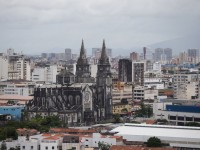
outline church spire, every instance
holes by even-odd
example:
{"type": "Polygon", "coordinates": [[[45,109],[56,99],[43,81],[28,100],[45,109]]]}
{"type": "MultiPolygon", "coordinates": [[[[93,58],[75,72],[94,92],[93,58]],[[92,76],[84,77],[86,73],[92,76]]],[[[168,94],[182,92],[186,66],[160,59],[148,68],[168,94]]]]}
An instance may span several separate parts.
{"type": "Polygon", "coordinates": [[[80,51],[80,55],[78,59],[77,64],[84,65],[82,64],[87,64],[88,62],[87,63],[86,52],[84,47],[84,43],[82,38],[82,42],[80,51]]]}
{"type": "Polygon", "coordinates": [[[82,59],[86,59],[86,54],[84,46],[84,42],[82,38],[82,41],[80,53],[80,57],[78,58],[82,59]]]}
{"type": "Polygon", "coordinates": [[[102,49],[100,60],[99,60],[101,64],[109,63],[109,59],[106,52],[105,40],[103,40],[103,44],[102,49]]]}

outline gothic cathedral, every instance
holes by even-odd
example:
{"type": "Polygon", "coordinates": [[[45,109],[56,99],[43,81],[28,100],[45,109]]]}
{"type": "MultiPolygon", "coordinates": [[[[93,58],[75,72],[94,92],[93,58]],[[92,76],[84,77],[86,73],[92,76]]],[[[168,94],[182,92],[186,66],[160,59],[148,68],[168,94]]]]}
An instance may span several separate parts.
{"type": "Polygon", "coordinates": [[[62,70],[57,76],[57,84],[45,84],[39,87],[36,87],[34,91],[34,99],[27,104],[27,110],[30,119],[38,115],[45,117],[54,115],[58,115],[60,119],[64,122],[69,125],[93,124],[104,120],[112,118],[112,81],[111,66],[106,51],[105,41],[103,41],[101,56],[98,62],[96,79],[91,76],[91,68],[86,56],[86,51],[84,47],[84,43],[83,40],[80,51],[80,55],[77,62],[76,67],[76,73],[75,75],[67,70],[62,70]]]}

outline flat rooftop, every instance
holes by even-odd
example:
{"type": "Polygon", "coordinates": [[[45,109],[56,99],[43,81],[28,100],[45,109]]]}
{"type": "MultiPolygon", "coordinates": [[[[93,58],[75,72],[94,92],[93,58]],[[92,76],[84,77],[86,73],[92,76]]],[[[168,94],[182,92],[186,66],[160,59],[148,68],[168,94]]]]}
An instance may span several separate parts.
{"type": "Polygon", "coordinates": [[[158,125],[136,124],[131,124],[127,123],[122,126],[120,126],[110,131],[112,133],[116,133],[116,135],[119,135],[124,136],[122,135],[129,136],[143,136],[154,137],[152,136],[161,137],[175,138],[190,139],[195,139],[199,140],[200,138],[200,127],[195,127],[177,126],[158,125]]]}

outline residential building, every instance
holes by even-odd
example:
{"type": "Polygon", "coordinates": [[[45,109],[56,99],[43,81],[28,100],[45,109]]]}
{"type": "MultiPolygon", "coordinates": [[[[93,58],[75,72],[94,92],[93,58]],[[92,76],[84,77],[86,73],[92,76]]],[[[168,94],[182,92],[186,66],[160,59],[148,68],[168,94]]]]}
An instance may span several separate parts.
{"type": "Polygon", "coordinates": [[[30,63],[30,59],[24,57],[26,56],[22,55],[19,55],[14,53],[14,55],[9,55],[8,60],[9,60],[8,69],[8,79],[11,80],[15,80],[22,79],[31,81],[30,80],[31,76],[30,63]]]}
{"type": "Polygon", "coordinates": [[[144,90],[145,90],[144,86],[135,86],[133,90],[133,100],[137,100],[141,101],[144,100],[144,90]]]}
{"type": "Polygon", "coordinates": [[[1,67],[0,72],[0,81],[6,81],[8,78],[8,60],[6,56],[5,57],[3,53],[0,53],[0,69],[1,67]]]}
{"type": "Polygon", "coordinates": [[[146,47],[143,47],[144,60],[152,60],[153,58],[153,53],[151,49],[146,47]]]}
{"type": "Polygon", "coordinates": [[[132,90],[132,84],[122,82],[116,81],[117,82],[113,82],[112,97],[112,102],[113,104],[118,103],[120,103],[122,99],[126,99],[129,103],[131,102],[133,97],[132,92],[133,88],[132,90]]]}
{"type": "Polygon", "coordinates": [[[132,82],[132,61],[131,61],[128,59],[120,59],[118,65],[118,69],[119,69],[118,74],[119,78],[118,76],[119,81],[124,82],[132,82]]]}
{"type": "Polygon", "coordinates": [[[195,63],[199,63],[199,57],[200,57],[199,53],[199,49],[188,49],[188,58],[189,62],[197,64],[195,63]]]}
{"type": "Polygon", "coordinates": [[[137,85],[142,85],[140,86],[144,85],[144,71],[146,70],[146,66],[144,62],[132,62],[132,82],[137,85]]]}
{"type": "Polygon", "coordinates": [[[48,65],[50,66],[38,67],[34,68],[33,72],[32,73],[32,81],[35,82],[43,81],[49,83],[56,83],[56,75],[58,74],[58,70],[56,69],[58,69],[57,65],[48,65]]]}
{"type": "Polygon", "coordinates": [[[40,150],[60,150],[62,147],[61,143],[62,145],[62,138],[60,136],[52,135],[54,136],[49,136],[42,139],[40,145],[40,150]]]}
{"type": "Polygon", "coordinates": [[[174,98],[181,99],[197,99],[199,96],[199,75],[195,73],[191,74],[187,73],[189,74],[174,74],[173,77],[173,84],[174,94],[174,98]]]}
{"type": "Polygon", "coordinates": [[[172,57],[172,49],[170,48],[165,48],[163,52],[166,58],[166,61],[169,62],[171,61],[172,57]]]}
{"type": "Polygon", "coordinates": [[[164,48],[166,49],[161,48],[157,48],[156,50],[155,48],[154,58],[155,56],[155,61],[161,61],[163,63],[169,63],[171,61],[172,57],[172,49],[170,48],[164,48]]]}
{"type": "Polygon", "coordinates": [[[86,137],[88,136],[84,136],[81,138],[82,146],[83,144],[84,148],[87,148],[98,147],[98,143],[101,142],[106,143],[110,145],[117,145],[122,144],[122,140],[121,136],[104,136],[99,133],[93,133],[92,136],[86,137]]]}
{"type": "Polygon", "coordinates": [[[130,60],[133,61],[138,61],[139,59],[139,54],[137,52],[134,52],[130,53],[130,60]]]}
{"type": "Polygon", "coordinates": [[[71,60],[72,58],[72,54],[71,49],[67,48],[65,50],[65,60],[71,60]]]}
{"type": "Polygon", "coordinates": [[[110,145],[119,145],[123,144],[122,137],[120,136],[113,136],[107,135],[109,136],[102,135],[99,133],[94,133],[90,135],[85,134],[79,135],[62,133],[60,134],[56,134],[44,133],[42,134],[26,136],[20,136],[19,135],[18,140],[10,140],[5,141],[8,149],[13,148],[20,147],[21,150],[67,150],[71,149],[80,150],[84,150],[88,148],[94,148],[98,147],[98,142],[106,143],[110,145]]]}
{"type": "Polygon", "coordinates": [[[23,105],[23,106],[29,102],[29,101],[33,99],[33,96],[28,96],[14,95],[7,95],[3,94],[5,95],[0,95],[0,104],[3,105],[10,103],[9,102],[13,103],[10,105],[14,104],[19,105],[23,105]]]}
{"type": "Polygon", "coordinates": [[[153,64],[153,71],[157,71],[161,72],[161,63],[160,62],[156,62],[154,63],[153,64]]]}
{"type": "Polygon", "coordinates": [[[112,107],[113,114],[127,115],[131,113],[132,108],[131,104],[128,103],[128,100],[127,103],[124,103],[120,102],[122,103],[117,103],[113,104],[113,109],[112,107]]]}

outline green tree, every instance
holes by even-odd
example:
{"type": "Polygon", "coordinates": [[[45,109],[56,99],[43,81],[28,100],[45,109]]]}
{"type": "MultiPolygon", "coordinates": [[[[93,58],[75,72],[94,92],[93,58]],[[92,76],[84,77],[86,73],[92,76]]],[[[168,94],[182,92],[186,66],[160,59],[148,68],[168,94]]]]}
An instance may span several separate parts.
{"type": "Polygon", "coordinates": [[[147,146],[150,147],[161,147],[162,145],[161,140],[159,138],[155,137],[150,137],[147,142],[147,146]]]}
{"type": "Polygon", "coordinates": [[[136,116],[143,117],[151,117],[153,114],[153,110],[150,105],[145,106],[143,102],[140,104],[140,109],[135,112],[136,116]]]}
{"type": "Polygon", "coordinates": [[[123,113],[128,113],[128,109],[126,108],[124,108],[120,111],[123,113]]]}
{"type": "Polygon", "coordinates": [[[110,146],[109,144],[102,142],[98,142],[98,148],[101,150],[109,150],[110,146]]]}
{"type": "Polygon", "coordinates": [[[14,105],[15,105],[15,102],[13,100],[9,100],[7,103],[7,104],[14,105]]]}
{"type": "Polygon", "coordinates": [[[114,114],[113,117],[114,121],[112,122],[116,123],[120,123],[121,122],[120,117],[120,115],[118,114],[114,114]]]}
{"type": "Polygon", "coordinates": [[[189,122],[185,124],[185,126],[189,126],[200,127],[200,123],[194,122],[189,122]]]}

